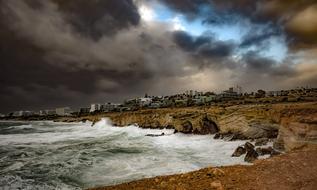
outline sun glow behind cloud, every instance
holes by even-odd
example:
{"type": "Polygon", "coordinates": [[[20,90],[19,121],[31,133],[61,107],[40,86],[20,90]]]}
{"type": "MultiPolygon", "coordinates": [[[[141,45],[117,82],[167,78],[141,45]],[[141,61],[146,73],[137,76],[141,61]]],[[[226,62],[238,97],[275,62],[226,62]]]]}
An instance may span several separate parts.
{"type": "Polygon", "coordinates": [[[156,14],[154,10],[144,5],[141,5],[139,9],[139,14],[140,12],[141,19],[147,22],[152,21],[156,18],[156,14]]]}

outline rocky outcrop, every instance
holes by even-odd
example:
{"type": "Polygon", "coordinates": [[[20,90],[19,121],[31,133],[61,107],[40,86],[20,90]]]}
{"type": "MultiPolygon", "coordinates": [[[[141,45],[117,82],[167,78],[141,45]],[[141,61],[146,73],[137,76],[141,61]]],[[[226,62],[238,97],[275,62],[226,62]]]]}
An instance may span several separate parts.
{"type": "Polygon", "coordinates": [[[269,139],[267,138],[259,138],[261,139],[256,139],[255,142],[255,146],[261,146],[266,145],[269,141],[269,139]]]}
{"type": "Polygon", "coordinates": [[[200,123],[201,128],[200,133],[201,134],[214,134],[218,132],[219,130],[219,129],[217,125],[214,121],[210,119],[206,116],[205,116],[200,123]]]}
{"type": "Polygon", "coordinates": [[[255,147],[252,143],[248,142],[246,142],[243,147],[241,146],[237,147],[233,154],[232,153],[232,157],[239,157],[244,154],[246,153],[245,158],[244,156],[244,161],[248,162],[252,162],[257,159],[259,155],[270,154],[272,153],[272,155],[274,151],[272,147],[269,149],[263,148],[257,148],[257,150],[254,149],[255,147]]]}
{"type": "Polygon", "coordinates": [[[306,116],[297,116],[290,118],[283,118],[281,122],[281,126],[279,130],[279,134],[277,139],[274,143],[274,148],[281,150],[289,151],[295,149],[296,149],[307,146],[316,146],[317,148],[317,113],[313,113],[315,114],[310,114],[306,116]]]}
{"type": "Polygon", "coordinates": [[[294,103],[290,104],[278,104],[238,105],[226,107],[222,106],[200,107],[149,109],[136,111],[107,113],[76,118],[66,117],[57,118],[57,121],[64,121],[69,122],[85,120],[86,119],[92,121],[99,120],[103,117],[109,117],[115,126],[125,126],[135,124],[143,128],[156,128],[160,129],[164,128],[175,129],[176,132],[200,134],[216,134],[214,138],[222,138],[226,140],[249,139],[255,139],[266,138],[270,139],[278,137],[274,144],[275,149],[284,150],[290,150],[303,146],[316,144],[317,132],[316,133],[317,103],[294,103]]]}
{"type": "MultiPolygon", "coordinates": [[[[192,133],[193,129],[192,123],[191,122],[187,120],[188,121],[186,121],[181,124],[182,128],[181,132],[186,133],[192,133]]],[[[197,132],[198,134],[198,129],[197,132]]]]}
{"type": "Polygon", "coordinates": [[[132,124],[137,124],[139,127],[144,128],[162,129],[163,128],[175,129],[176,132],[181,132],[187,134],[191,133],[204,135],[207,134],[213,134],[219,131],[218,125],[216,119],[212,115],[207,113],[200,110],[186,109],[160,109],[156,110],[144,110],[131,112],[115,113],[105,115],[110,118],[113,123],[118,126],[126,126],[132,124]]]}
{"type": "Polygon", "coordinates": [[[271,147],[271,146],[266,148],[260,147],[256,148],[256,152],[260,155],[269,155],[273,156],[278,155],[281,153],[275,150],[271,147]]]}
{"type": "Polygon", "coordinates": [[[244,147],[246,150],[247,151],[255,150],[254,149],[254,145],[249,142],[246,142],[244,146],[244,147]]]}
{"type": "Polygon", "coordinates": [[[244,159],[244,161],[248,162],[252,162],[257,159],[259,155],[258,154],[253,148],[248,150],[246,155],[244,159]]]}
{"type": "Polygon", "coordinates": [[[246,153],[246,149],[244,147],[240,146],[239,147],[238,146],[232,155],[232,157],[239,157],[244,154],[246,153]]]}

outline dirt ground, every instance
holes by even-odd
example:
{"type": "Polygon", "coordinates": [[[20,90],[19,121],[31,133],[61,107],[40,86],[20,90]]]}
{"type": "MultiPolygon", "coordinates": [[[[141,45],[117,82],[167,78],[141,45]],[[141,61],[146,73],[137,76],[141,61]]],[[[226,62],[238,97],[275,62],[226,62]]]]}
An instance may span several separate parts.
{"type": "Polygon", "coordinates": [[[188,173],[166,176],[162,176],[130,182],[114,186],[96,188],[93,190],[197,190],[219,190],[230,189],[234,190],[238,189],[243,190],[317,190],[317,149],[311,149],[299,150],[264,160],[257,160],[254,164],[249,166],[241,165],[212,168],[207,168],[188,173]]]}

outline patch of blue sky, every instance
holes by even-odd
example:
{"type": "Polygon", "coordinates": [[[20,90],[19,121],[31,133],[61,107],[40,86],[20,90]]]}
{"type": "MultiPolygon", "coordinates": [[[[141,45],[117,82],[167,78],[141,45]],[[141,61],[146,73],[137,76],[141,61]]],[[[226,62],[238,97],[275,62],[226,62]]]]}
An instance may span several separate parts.
{"type": "MultiPolygon", "coordinates": [[[[216,37],[220,40],[231,40],[240,41],[242,36],[246,33],[246,28],[237,23],[235,24],[212,25],[203,23],[203,19],[198,17],[198,18],[191,20],[186,19],[185,16],[175,12],[163,5],[159,4],[157,4],[154,8],[154,10],[156,14],[156,18],[158,21],[167,22],[171,22],[176,18],[183,27],[184,27],[185,31],[195,36],[198,36],[202,34],[207,31],[210,32],[214,33],[216,37]]],[[[206,11],[213,11],[209,9],[204,9],[203,13],[206,14],[206,11]]]]}
{"type": "MultiPolygon", "coordinates": [[[[176,20],[183,30],[184,30],[192,35],[197,36],[201,35],[206,32],[210,32],[214,34],[217,39],[223,41],[232,40],[236,43],[239,44],[244,36],[250,31],[251,24],[247,22],[248,23],[241,22],[209,24],[204,23],[203,17],[198,17],[189,21],[183,14],[177,13],[165,6],[161,4],[156,4],[153,10],[154,10],[156,15],[155,19],[162,22],[172,22],[176,20]]],[[[287,54],[287,46],[285,40],[281,37],[276,37],[269,39],[267,49],[263,49],[259,50],[260,55],[272,58],[278,62],[282,62],[285,58],[287,54]]],[[[202,7],[202,15],[211,14],[212,9],[202,7]]],[[[254,47],[250,47],[241,51],[237,51],[237,54],[240,54],[249,50],[255,50],[254,47]]]]}
{"type": "Polygon", "coordinates": [[[260,55],[267,57],[269,57],[277,61],[278,62],[282,62],[286,57],[288,50],[285,40],[281,37],[274,37],[270,39],[268,43],[267,49],[263,49],[260,51],[260,55]]]}

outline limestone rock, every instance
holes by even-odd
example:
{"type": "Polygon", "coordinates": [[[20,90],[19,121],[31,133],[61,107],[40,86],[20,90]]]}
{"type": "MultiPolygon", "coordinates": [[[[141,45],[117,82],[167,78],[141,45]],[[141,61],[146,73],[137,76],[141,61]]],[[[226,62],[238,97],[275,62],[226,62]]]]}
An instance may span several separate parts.
{"type": "Polygon", "coordinates": [[[200,134],[214,134],[218,132],[219,130],[219,129],[216,123],[208,118],[209,117],[203,117],[202,121],[200,123],[200,134]]]}
{"type": "Polygon", "coordinates": [[[304,117],[284,118],[282,119],[281,126],[277,140],[274,143],[274,147],[278,150],[284,150],[288,151],[292,150],[306,146],[317,146],[317,113],[315,113],[304,117]]]}
{"type": "Polygon", "coordinates": [[[186,120],[183,124],[182,122],[182,127],[181,132],[186,133],[191,133],[193,129],[192,123],[191,122],[187,120],[187,122],[186,120]]]}

